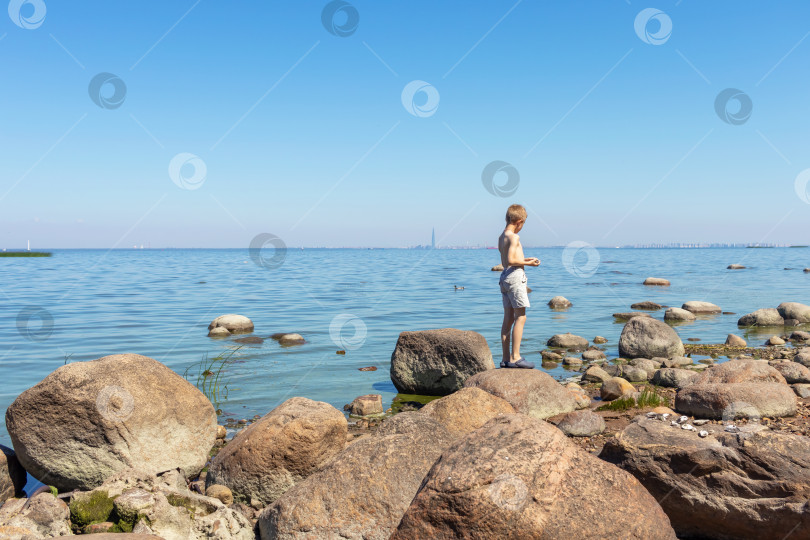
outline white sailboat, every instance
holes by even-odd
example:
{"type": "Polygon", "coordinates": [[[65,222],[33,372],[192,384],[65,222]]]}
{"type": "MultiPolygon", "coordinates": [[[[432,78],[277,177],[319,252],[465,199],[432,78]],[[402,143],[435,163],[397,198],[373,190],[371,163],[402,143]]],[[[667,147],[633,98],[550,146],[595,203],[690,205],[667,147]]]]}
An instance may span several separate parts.
{"type": "Polygon", "coordinates": [[[28,240],[27,243],[27,251],[31,252],[30,247],[30,240],[28,240]]]}

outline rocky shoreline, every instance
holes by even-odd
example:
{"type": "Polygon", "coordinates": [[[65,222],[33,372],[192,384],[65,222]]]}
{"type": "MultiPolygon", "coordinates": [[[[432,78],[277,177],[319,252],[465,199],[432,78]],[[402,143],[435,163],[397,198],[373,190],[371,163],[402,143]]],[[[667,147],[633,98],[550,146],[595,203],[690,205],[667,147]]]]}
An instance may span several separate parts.
{"type": "MultiPolygon", "coordinates": [[[[541,355],[545,366],[562,363],[577,377],[562,384],[540,370],[496,369],[486,340],[478,333],[447,328],[402,333],[392,351],[391,378],[400,393],[424,395],[397,401],[386,411],[379,395],[357,396],[341,412],[328,404],[301,397],[291,398],[261,417],[218,426],[216,410],[198,388],[153,359],[129,353],[65,365],[20,395],[5,413],[14,449],[3,448],[0,465],[0,538],[31,539],[85,534],[95,538],[233,539],[330,538],[614,538],[802,538],[810,535],[810,335],[800,327],[810,322],[810,307],[789,302],[774,309],[784,324],[760,348],[731,334],[725,344],[683,344],[670,325],[643,312],[620,314],[626,321],[618,345],[621,358],[607,358],[604,339],[564,334],[553,335],[541,355]],[[26,470],[48,487],[23,497],[26,470]],[[695,364],[692,355],[709,357],[695,364]]],[[[209,328],[212,339],[254,331],[246,317],[229,315],[217,318],[209,328]]],[[[720,307],[702,302],[689,302],[679,309],[688,313],[717,313],[720,307]]],[[[270,336],[296,346],[307,342],[298,333],[270,336]]],[[[570,309],[570,302],[556,296],[551,309],[570,309]]],[[[632,309],[663,309],[641,302],[632,309]]],[[[756,322],[758,316],[745,315],[740,322],[756,322]]],[[[764,322],[774,323],[773,312],[766,312],[764,322]]]]}

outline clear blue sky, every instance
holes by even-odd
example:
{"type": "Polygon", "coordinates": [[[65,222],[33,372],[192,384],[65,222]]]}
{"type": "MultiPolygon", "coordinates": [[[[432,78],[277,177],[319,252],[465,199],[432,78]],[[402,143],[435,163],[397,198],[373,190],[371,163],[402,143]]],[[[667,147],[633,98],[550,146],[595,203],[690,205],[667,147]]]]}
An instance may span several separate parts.
{"type": "MultiPolygon", "coordinates": [[[[520,201],[532,210],[522,238],[527,245],[559,245],[578,240],[600,245],[680,241],[719,241],[809,243],[810,207],[795,192],[794,179],[810,165],[810,25],[810,2],[667,0],[650,4],[636,0],[444,2],[414,0],[410,2],[355,1],[334,16],[339,29],[353,7],[360,21],[350,36],[332,35],[321,22],[326,1],[224,2],[205,0],[121,2],[37,0],[48,8],[40,26],[34,4],[23,5],[21,16],[33,29],[22,28],[0,10],[0,149],[0,247],[85,247],[244,247],[257,233],[274,233],[291,246],[397,246],[429,243],[432,226],[440,244],[495,243],[507,204],[520,201]],[[482,169],[495,159],[510,163],[520,174],[520,186],[510,198],[491,195],[481,184],[482,169]],[[206,177],[197,190],[180,189],[169,176],[169,163],[180,153],[195,154],[205,163],[206,177]],[[751,117],[739,126],[721,121],[714,107],[717,94],[734,87],[751,97],[751,117]],[[104,72],[116,75],[127,87],[122,105],[108,109],[96,105],[87,92],[91,79],[104,72]],[[659,45],[644,42],[633,27],[638,13],[653,6],[672,21],[672,33],[659,45]],[[403,107],[401,91],[413,80],[427,81],[439,95],[439,105],[420,118],[403,107]]],[[[659,17],[644,27],[653,38],[660,34],[659,17]]],[[[101,97],[110,98],[114,87],[106,84],[101,97]]],[[[416,94],[417,111],[426,95],[416,94]]]]}

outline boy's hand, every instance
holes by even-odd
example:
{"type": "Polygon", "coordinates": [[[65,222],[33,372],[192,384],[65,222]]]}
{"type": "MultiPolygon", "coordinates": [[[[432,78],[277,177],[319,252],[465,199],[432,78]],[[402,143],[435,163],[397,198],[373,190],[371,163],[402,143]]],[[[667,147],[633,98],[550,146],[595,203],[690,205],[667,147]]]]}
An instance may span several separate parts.
{"type": "Polygon", "coordinates": [[[541,262],[538,258],[526,258],[525,260],[525,264],[531,266],[539,266],[541,262]]]}

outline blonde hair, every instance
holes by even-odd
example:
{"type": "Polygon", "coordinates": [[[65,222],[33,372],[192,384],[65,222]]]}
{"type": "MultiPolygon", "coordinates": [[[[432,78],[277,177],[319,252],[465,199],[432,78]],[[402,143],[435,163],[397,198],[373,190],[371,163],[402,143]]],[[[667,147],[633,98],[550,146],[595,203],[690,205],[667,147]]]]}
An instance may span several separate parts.
{"type": "Polygon", "coordinates": [[[527,217],[527,213],[525,209],[522,205],[517,204],[513,204],[507,209],[506,216],[506,224],[513,224],[519,221],[526,221],[527,217]]]}

